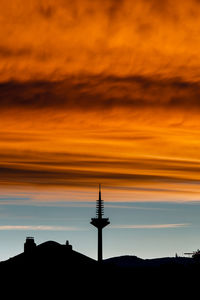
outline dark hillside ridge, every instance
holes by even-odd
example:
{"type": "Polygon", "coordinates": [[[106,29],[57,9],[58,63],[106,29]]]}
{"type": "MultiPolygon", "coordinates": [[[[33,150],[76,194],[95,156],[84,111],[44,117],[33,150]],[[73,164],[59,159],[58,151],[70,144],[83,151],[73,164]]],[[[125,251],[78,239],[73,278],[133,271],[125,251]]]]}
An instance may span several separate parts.
{"type": "Polygon", "coordinates": [[[194,260],[192,258],[184,257],[166,257],[162,258],[144,259],[140,258],[136,256],[124,255],[125,256],[114,257],[107,259],[104,260],[104,264],[115,266],[121,268],[129,268],[150,267],[159,267],[171,264],[171,265],[175,265],[190,266],[194,264],[194,260]]]}
{"type": "Polygon", "coordinates": [[[75,251],[68,245],[63,245],[53,241],[47,241],[37,246],[30,251],[24,252],[9,259],[5,261],[0,263],[0,266],[23,265],[24,267],[28,267],[27,263],[32,265],[32,267],[38,265],[47,267],[46,266],[50,264],[54,264],[56,265],[60,263],[64,265],[71,266],[71,264],[84,265],[92,265],[96,263],[96,261],[82,254],[75,251]]]}
{"type": "Polygon", "coordinates": [[[4,274],[21,274],[22,278],[26,274],[30,277],[38,277],[51,278],[56,275],[56,280],[60,278],[61,281],[62,277],[62,272],[66,272],[66,276],[71,275],[76,273],[77,277],[79,276],[84,269],[90,270],[94,269],[97,263],[96,261],[80,253],[73,250],[72,249],[71,245],[63,245],[53,241],[48,241],[31,249],[0,263],[0,271],[2,270],[4,274]]]}
{"type": "Polygon", "coordinates": [[[180,293],[179,286],[184,284],[185,281],[188,287],[191,281],[193,287],[195,278],[199,278],[200,264],[191,258],[179,257],[170,257],[154,259],[142,259],[135,256],[123,256],[106,259],[101,263],[82,254],[73,250],[67,241],[65,246],[53,241],[49,241],[36,246],[36,245],[22,253],[0,263],[0,278],[2,287],[7,285],[12,286],[17,285],[17,290],[29,287],[34,290],[42,292],[49,296],[53,293],[63,296],[67,293],[72,293],[86,296],[95,291],[98,296],[109,292],[111,295],[128,294],[134,289],[134,293],[139,292],[145,296],[152,294],[158,293],[161,287],[170,291],[173,289],[173,293],[180,293]]]}

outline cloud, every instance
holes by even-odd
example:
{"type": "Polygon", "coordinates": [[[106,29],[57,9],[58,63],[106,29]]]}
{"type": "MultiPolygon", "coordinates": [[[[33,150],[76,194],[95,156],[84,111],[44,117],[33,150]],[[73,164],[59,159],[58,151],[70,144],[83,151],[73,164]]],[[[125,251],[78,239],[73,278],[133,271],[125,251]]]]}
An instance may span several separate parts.
{"type": "Polygon", "coordinates": [[[20,58],[21,56],[21,58],[29,56],[31,52],[31,49],[27,47],[28,48],[12,49],[12,47],[9,47],[11,48],[1,45],[0,48],[0,57],[1,59],[5,59],[11,57],[20,58]]]}
{"type": "Polygon", "coordinates": [[[84,229],[76,227],[60,226],[56,226],[38,225],[0,225],[0,231],[15,230],[23,230],[27,231],[31,230],[38,231],[79,231],[84,229]]]}
{"type": "MultiPolygon", "coordinates": [[[[28,136],[21,134],[11,134],[9,135],[3,134],[1,140],[1,145],[0,184],[9,186],[13,185],[18,186],[26,186],[27,185],[41,187],[87,187],[92,187],[100,182],[108,186],[114,186],[134,193],[138,192],[161,193],[171,193],[175,194],[183,192],[186,194],[198,191],[193,190],[192,186],[198,185],[199,181],[198,174],[200,169],[199,160],[174,158],[148,157],[144,155],[140,156],[131,153],[126,157],[123,153],[124,149],[129,152],[129,144],[140,149],[143,145],[147,145],[152,152],[156,143],[160,142],[160,136],[147,139],[137,138],[137,134],[141,134],[135,132],[136,138],[131,131],[131,138],[122,132],[123,142],[121,145],[120,132],[115,133],[108,131],[108,136],[104,132],[102,137],[96,133],[90,137],[88,134],[79,142],[79,130],[78,136],[75,140],[75,146],[68,136],[67,143],[72,146],[65,151],[65,147],[55,150],[52,146],[52,141],[59,141],[59,133],[53,136],[42,138],[44,135],[39,135],[37,141],[37,135],[33,134],[33,141],[31,138],[31,132],[28,136]],[[111,150],[109,150],[108,143],[118,147],[118,152],[113,154],[111,150]],[[101,145],[100,151],[95,150],[97,145],[101,145]],[[94,151],[92,148],[88,149],[88,143],[94,147],[94,151]],[[28,144],[31,149],[23,150],[28,144]],[[3,150],[5,144],[7,148],[3,150]]],[[[63,138],[61,133],[61,142],[63,138]]]]}
{"type": "Polygon", "coordinates": [[[187,227],[191,225],[190,223],[177,223],[173,224],[145,224],[135,225],[131,224],[127,225],[110,225],[110,228],[115,229],[163,229],[174,228],[178,228],[187,227]]]}
{"type": "Polygon", "coordinates": [[[199,25],[200,4],[197,0],[185,1],[178,0],[175,2],[171,0],[160,1],[152,0],[148,1],[142,0],[126,0],[122,1],[104,0],[86,1],[78,0],[73,1],[67,0],[30,0],[29,4],[22,0],[13,0],[7,1],[1,0],[1,48],[0,54],[2,61],[0,71],[0,81],[4,81],[13,79],[23,81],[37,79],[50,79],[57,80],[69,75],[86,74],[96,75],[101,74],[120,76],[147,75],[158,74],[167,78],[180,77],[185,80],[192,79],[199,80],[199,57],[199,41],[198,37],[199,25]]]}
{"type": "MultiPolygon", "coordinates": [[[[117,161],[113,167],[113,171],[106,170],[98,170],[97,165],[98,164],[92,163],[94,170],[90,170],[90,164],[85,162],[85,167],[81,167],[81,162],[76,164],[80,166],[77,168],[72,168],[68,167],[59,169],[49,164],[37,167],[37,164],[31,166],[20,164],[15,166],[11,165],[4,166],[0,166],[0,183],[3,185],[17,185],[21,184],[22,185],[53,186],[92,186],[96,183],[100,182],[104,182],[115,185],[120,184],[131,185],[141,183],[145,184],[150,183],[157,182],[157,184],[166,182],[171,183],[198,183],[200,179],[187,176],[187,169],[185,177],[181,174],[171,172],[169,175],[162,174],[162,171],[154,175],[152,171],[149,175],[147,171],[142,173],[131,171],[130,173],[126,168],[124,172],[117,171],[120,165],[117,161]]],[[[152,191],[164,191],[167,189],[162,189],[158,187],[150,188],[146,187],[135,187],[135,190],[152,191]]]]}
{"type": "Polygon", "coordinates": [[[167,0],[163,1],[127,0],[122,1],[104,0],[85,1],[79,0],[30,0],[28,5],[24,0],[2,0],[0,16],[0,108],[1,112],[0,125],[0,182],[1,186],[74,187],[90,187],[100,182],[112,186],[124,187],[135,193],[178,194],[185,197],[188,191],[192,196],[198,192],[199,154],[199,99],[200,95],[199,68],[200,55],[199,51],[200,5],[198,1],[167,0]]]}
{"type": "Polygon", "coordinates": [[[150,211],[148,210],[159,211],[166,210],[166,208],[152,207],[137,206],[131,205],[127,205],[129,204],[124,205],[122,204],[123,202],[120,204],[116,204],[106,203],[106,208],[110,208],[125,209],[141,210],[146,210],[150,211]]]}
{"type": "Polygon", "coordinates": [[[0,103],[0,108],[16,108],[33,109],[52,108],[57,110],[64,109],[73,109],[85,111],[119,108],[132,108],[139,109],[145,107],[151,109],[158,107],[167,109],[172,108],[178,108],[183,110],[186,108],[199,108],[199,99],[200,95],[198,82],[186,82],[179,78],[165,79],[133,76],[131,77],[109,77],[99,76],[89,77],[85,76],[82,78],[69,78],[65,80],[57,82],[46,81],[36,81],[23,83],[17,82],[9,82],[0,84],[0,92],[1,96],[0,103]]]}

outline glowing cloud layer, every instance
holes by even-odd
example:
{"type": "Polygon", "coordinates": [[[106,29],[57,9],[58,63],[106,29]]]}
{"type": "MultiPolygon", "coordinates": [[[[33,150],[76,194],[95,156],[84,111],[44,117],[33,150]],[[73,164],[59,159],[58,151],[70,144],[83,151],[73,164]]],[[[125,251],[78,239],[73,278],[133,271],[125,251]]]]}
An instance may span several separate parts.
{"type": "Polygon", "coordinates": [[[31,0],[27,1],[21,0],[1,0],[1,41],[0,54],[2,62],[1,67],[1,76],[2,80],[18,79],[22,80],[44,78],[49,78],[53,80],[68,75],[84,73],[95,74],[101,73],[121,76],[134,75],[158,75],[166,77],[180,77],[188,80],[199,80],[199,23],[200,6],[198,0],[184,1],[163,0],[161,4],[160,0],[138,0],[134,1],[128,0],[117,1],[113,0],[77,0],[73,1],[67,0],[31,0]]]}
{"type": "Polygon", "coordinates": [[[29,230],[50,231],[77,231],[82,230],[82,229],[74,227],[58,226],[48,226],[40,225],[34,226],[36,225],[0,225],[0,230],[4,231],[5,230],[25,230],[25,231],[29,230]]]}
{"type": "Polygon", "coordinates": [[[8,187],[26,187],[31,186],[69,188],[90,188],[100,182],[111,189],[115,186],[134,190],[136,199],[145,198],[145,192],[152,199],[179,199],[197,200],[199,191],[200,149],[199,135],[200,123],[199,114],[200,80],[200,40],[199,36],[200,22],[200,3],[196,0],[189,1],[127,0],[122,1],[104,0],[85,1],[47,0],[1,0],[0,25],[1,38],[0,47],[0,108],[1,112],[0,125],[0,185],[8,187]]]}
{"type": "Polygon", "coordinates": [[[111,228],[116,229],[163,229],[172,228],[187,227],[191,225],[187,223],[181,223],[179,224],[148,224],[132,225],[133,224],[125,225],[111,225],[111,228]]]}

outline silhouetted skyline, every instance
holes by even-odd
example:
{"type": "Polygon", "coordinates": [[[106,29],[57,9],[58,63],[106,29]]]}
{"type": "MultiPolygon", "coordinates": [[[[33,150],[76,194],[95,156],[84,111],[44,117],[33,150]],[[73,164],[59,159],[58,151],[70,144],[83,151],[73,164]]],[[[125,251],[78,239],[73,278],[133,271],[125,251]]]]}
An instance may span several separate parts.
{"type": "MultiPolygon", "coordinates": [[[[96,202],[96,218],[92,218],[90,223],[98,228],[98,250],[97,261],[75,250],[68,240],[61,244],[53,240],[46,241],[37,245],[33,236],[27,236],[24,245],[24,251],[4,261],[0,261],[0,277],[3,288],[6,288],[14,283],[18,286],[18,291],[22,292],[21,287],[26,288],[29,281],[32,285],[36,278],[34,290],[42,292],[45,291],[45,298],[54,293],[63,295],[67,293],[71,295],[77,290],[82,296],[85,296],[85,290],[88,296],[90,291],[98,291],[98,296],[109,293],[113,296],[122,294],[124,295],[129,294],[134,282],[134,293],[151,296],[152,287],[154,298],[157,293],[156,291],[167,287],[167,292],[173,292],[173,296],[180,295],[183,280],[187,280],[187,284],[190,284],[190,288],[194,291],[193,284],[197,285],[194,280],[199,273],[200,263],[200,253],[199,249],[191,258],[179,256],[177,253],[172,257],[168,257],[149,259],[143,259],[134,255],[124,255],[107,259],[103,259],[102,239],[102,229],[110,224],[109,219],[103,217],[104,213],[104,208],[103,201],[101,197],[101,185],[99,185],[99,198],[96,202]],[[195,278],[191,280],[191,276],[195,278]],[[51,288],[51,281],[53,284],[51,288]]],[[[166,228],[168,227],[160,224],[159,226],[152,225],[148,228],[166,228]]],[[[144,229],[144,224],[139,226],[144,229]]],[[[173,228],[174,224],[169,228],[173,228]]],[[[15,296],[17,295],[15,290],[15,296]]]]}

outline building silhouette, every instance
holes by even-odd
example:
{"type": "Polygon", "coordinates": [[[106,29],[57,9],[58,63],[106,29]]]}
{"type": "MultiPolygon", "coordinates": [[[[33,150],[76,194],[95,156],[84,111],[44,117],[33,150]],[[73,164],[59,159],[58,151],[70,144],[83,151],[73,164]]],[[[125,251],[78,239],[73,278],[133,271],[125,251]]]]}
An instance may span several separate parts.
{"type": "Polygon", "coordinates": [[[104,204],[102,199],[101,198],[101,184],[99,184],[99,198],[96,203],[96,218],[91,218],[91,222],[90,223],[98,229],[98,262],[101,262],[103,258],[102,236],[102,232],[103,228],[110,224],[109,219],[110,218],[103,218],[104,212],[104,204]]]}
{"type": "Polygon", "coordinates": [[[25,253],[30,252],[36,247],[36,243],[34,242],[34,238],[32,237],[26,237],[26,240],[24,244],[24,251],[25,253]]]}
{"type": "MultiPolygon", "coordinates": [[[[26,237],[26,240],[24,244],[24,253],[31,253],[37,246],[34,240],[34,237],[26,237]]],[[[65,250],[69,250],[72,251],[73,247],[72,249],[72,245],[70,245],[68,240],[65,241],[67,242],[63,245],[61,245],[65,250]]]]}

